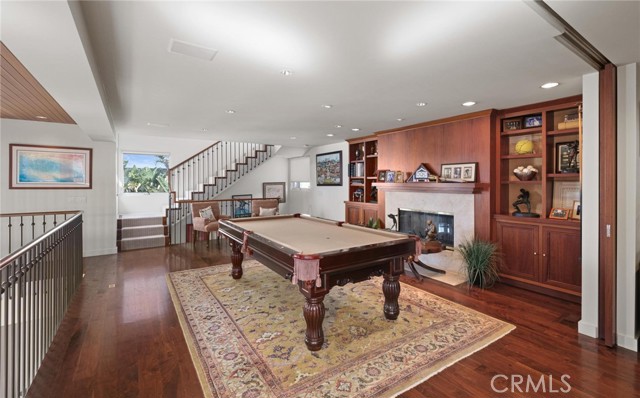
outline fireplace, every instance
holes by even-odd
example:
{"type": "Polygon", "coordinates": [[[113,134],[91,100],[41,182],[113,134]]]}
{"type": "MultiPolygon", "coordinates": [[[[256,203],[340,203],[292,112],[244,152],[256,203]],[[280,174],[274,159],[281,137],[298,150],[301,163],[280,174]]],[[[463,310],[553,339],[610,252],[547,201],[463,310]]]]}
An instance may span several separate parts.
{"type": "Polygon", "coordinates": [[[398,208],[398,231],[416,235],[426,239],[426,231],[427,223],[430,219],[435,226],[435,231],[437,235],[437,240],[448,248],[452,249],[454,245],[454,214],[445,212],[437,212],[398,208]]]}

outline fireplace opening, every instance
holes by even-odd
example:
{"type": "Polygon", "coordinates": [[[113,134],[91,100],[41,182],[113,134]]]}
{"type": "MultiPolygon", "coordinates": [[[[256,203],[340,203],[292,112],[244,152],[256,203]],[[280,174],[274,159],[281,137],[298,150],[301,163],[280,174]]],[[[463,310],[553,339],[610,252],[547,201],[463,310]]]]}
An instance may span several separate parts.
{"type": "Polygon", "coordinates": [[[438,212],[428,212],[416,210],[404,209],[398,209],[398,231],[419,236],[424,240],[427,234],[426,229],[428,220],[431,220],[436,227],[437,240],[441,242],[448,249],[453,249],[454,245],[454,217],[452,213],[438,212]]]}

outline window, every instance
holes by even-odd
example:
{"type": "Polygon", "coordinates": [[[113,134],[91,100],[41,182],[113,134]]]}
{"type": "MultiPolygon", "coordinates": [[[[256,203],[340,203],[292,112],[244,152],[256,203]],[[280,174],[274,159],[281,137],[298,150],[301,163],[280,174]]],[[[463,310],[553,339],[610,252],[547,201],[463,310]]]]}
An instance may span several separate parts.
{"type": "Polygon", "coordinates": [[[123,192],[128,193],[161,193],[168,192],[168,180],[167,176],[169,165],[169,156],[161,154],[123,153],[123,192]]]}
{"type": "Polygon", "coordinates": [[[301,181],[292,181],[290,185],[290,188],[293,189],[310,189],[311,185],[310,182],[306,181],[307,182],[301,181]]]}

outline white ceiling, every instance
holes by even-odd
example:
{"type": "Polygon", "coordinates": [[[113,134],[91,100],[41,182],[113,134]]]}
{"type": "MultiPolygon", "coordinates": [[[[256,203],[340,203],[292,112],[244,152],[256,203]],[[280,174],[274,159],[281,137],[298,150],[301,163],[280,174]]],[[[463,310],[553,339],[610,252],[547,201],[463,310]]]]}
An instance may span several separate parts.
{"type": "MultiPolygon", "coordinates": [[[[83,100],[93,106],[104,98],[105,106],[95,110],[98,119],[109,118],[117,133],[260,142],[290,146],[321,145],[396,127],[492,108],[500,109],[577,94],[581,91],[581,75],[595,71],[552,38],[560,34],[522,1],[422,2],[328,2],[234,2],[96,1],[67,4],[63,2],[1,2],[2,40],[85,130],[92,124],[77,118],[83,100]],[[218,50],[211,62],[168,52],[171,38],[218,50]],[[540,84],[550,81],[560,82],[560,86],[551,90],[539,89],[540,84]],[[462,101],[474,100],[478,104],[472,108],[461,107],[462,101]],[[281,75],[283,68],[294,71],[290,77],[281,75]],[[99,78],[91,83],[85,78],[92,73],[99,78]],[[51,19],[52,9],[63,16],[51,19]],[[427,102],[427,107],[416,107],[416,102],[427,102]],[[154,128],[147,123],[169,126],[154,128]]],[[[548,1],[555,10],[613,62],[619,65],[640,61],[640,3],[636,1],[548,1]]]]}

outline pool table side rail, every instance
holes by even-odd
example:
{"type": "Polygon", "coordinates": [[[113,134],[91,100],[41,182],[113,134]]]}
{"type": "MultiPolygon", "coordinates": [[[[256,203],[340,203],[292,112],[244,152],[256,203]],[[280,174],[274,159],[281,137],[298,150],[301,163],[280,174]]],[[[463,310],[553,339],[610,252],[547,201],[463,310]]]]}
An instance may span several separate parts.
{"type": "MultiPolygon", "coordinates": [[[[417,237],[410,237],[348,249],[339,250],[317,254],[305,254],[304,258],[316,258],[320,260],[321,275],[330,277],[334,274],[351,273],[359,269],[368,268],[374,268],[385,265],[397,258],[406,258],[415,254],[416,241],[417,237]]],[[[287,279],[291,279],[293,275],[295,257],[298,253],[290,248],[258,234],[250,233],[248,237],[248,245],[256,259],[287,279]]],[[[233,240],[239,245],[243,244],[245,229],[234,223],[221,220],[219,229],[223,235],[233,240]]]]}

